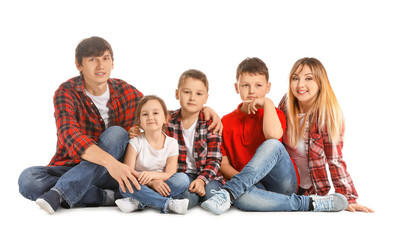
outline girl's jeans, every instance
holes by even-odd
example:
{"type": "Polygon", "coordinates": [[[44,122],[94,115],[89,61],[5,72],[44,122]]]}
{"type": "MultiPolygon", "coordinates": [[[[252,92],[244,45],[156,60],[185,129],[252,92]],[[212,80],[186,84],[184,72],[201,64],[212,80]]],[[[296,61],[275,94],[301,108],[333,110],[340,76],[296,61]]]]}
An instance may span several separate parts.
{"type": "Polygon", "coordinates": [[[296,170],[285,148],[279,140],[269,139],[264,142],[256,151],[254,156],[241,172],[233,176],[224,186],[224,188],[230,190],[235,199],[233,204],[239,209],[247,211],[308,211],[309,205],[309,197],[305,196],[299,196],[295,194],[298,186],[296,170]]]}
{"type": "Polygon", "coordinates": [[[186,174],[182,173],[175,173],[167,180],[165,182],[169,187],[171,189],[170,193],[168,197],[163,196],[154,190],[149,187],[145,185],[141,185],[141,189],[139,191],[134,187],[134,193],[130,193],[127,188],[127,192],[122,192],[120,188],[121,195],[125,198],[131,197],[139,201],[140,204],[138,209],[142,210],[147,207],[152,207],[157,209],[164,213],[168,212],[168,205],[170,200],[180,194],[184,192],[188,189],[189,185],[188,178],[186,174]]]}
{"type": "MultiPolygon", "coordinates": [[[[42,166],[31,167],[24,170],[19,177],[19,191],[24,197],[34,201],[46,192],[52,189],[58,192],[70,207],[77,206],[102,206],[106,201],[107,195],[103,189],[110,189],[117,190],[119,186],[117,182],[109,174],[105,167],[86,161],[82,160],[79,164],[73,167],[61,166],[52,166],[48,167],[42,166]]],[[[102,133],[97,144],[100,148],[110,154],[119,161],[123,161],[123,156],[129,140],[127,131],[121,127],[116,126],[112,126],[102,133]]]]}

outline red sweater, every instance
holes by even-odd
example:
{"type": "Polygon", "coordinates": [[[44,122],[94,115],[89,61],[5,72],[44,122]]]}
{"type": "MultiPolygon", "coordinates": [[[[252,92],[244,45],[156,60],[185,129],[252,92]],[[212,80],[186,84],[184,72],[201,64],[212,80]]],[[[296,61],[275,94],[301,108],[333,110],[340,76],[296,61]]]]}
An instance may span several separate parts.
{"type": "MultiPolygon", "coordinates": [[[[222,122],[224,126],[221,149],[223,156],[227,156],[231,164],[237,171],[241,171],[246,164],[251,160],[257,149],[266,139],[263,132],[263,117],[264,111],[263,109],[259,109],[256,114],[248,114],[244,113],[240,110],[241,104],[240,104],[237,109],[223,117],[222,122]]],[[[276,108],[276,110],[282,126],[283,132],[285,132],[286,126],[286,118],[284,113],[280,110],[276,108]]]]}

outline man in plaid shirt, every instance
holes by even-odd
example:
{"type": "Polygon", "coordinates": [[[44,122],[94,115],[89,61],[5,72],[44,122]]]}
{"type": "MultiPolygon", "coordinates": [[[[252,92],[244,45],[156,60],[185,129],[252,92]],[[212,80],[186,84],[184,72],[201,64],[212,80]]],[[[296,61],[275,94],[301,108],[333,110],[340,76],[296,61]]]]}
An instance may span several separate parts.
{"type": "Polygon", "coordinates": [[[20,193],[26,198],[36,201],[39,206],[50,213],[55,212],[63,200],[65,206],[95,206],[113,204],[114,198],[114,192],[103,189],[118,189],[119,185],[124,192],[128,187],[128,191],[133,192],[132,183],[138,190],[140,187],[129,167],[121,162],[125,150],[129,140],[127,131],[134,123],[134,111],[143,94],[134,87],[119,79],[109,78],[113,65],[113,52],[109,43],[104,39],[97,37],[91,37],[80,42],[76,49],[76,65],[81,75],[71,79],[62,84],[55,93],[54,100],[56,125],[57,129],[57,151],[48,166],[30,167],[23,171],[19,179],[20,193]]]}

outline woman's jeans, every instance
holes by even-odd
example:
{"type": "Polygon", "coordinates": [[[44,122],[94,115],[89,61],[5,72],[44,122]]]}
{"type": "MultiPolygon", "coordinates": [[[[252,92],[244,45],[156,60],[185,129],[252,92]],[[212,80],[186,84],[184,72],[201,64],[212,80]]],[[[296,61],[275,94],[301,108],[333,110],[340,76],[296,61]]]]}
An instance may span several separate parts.
{"type": "MultiPolygon", "coordinates": [[[[216,191],[221,189],[223,185],[222,183],[216,180],[211,180],[205,187],[205,192],[206,194],[202,197],[201,197],[197,194],[188,190],[181,194],[174,198],[176,198],[181,199],[179,198],[189,199],[189,203],[188,208],[189,209],[196,206],[199,202],[202,202],[215,195],[210,191],[212,190],[216,190],[216,191]]],[[[198,175],[194,174],[190,174],[186,173],[188,177],[189,184],[196,179],[198,175]]]]}
{"type": "Polygon", "coordinates": [[[223,187],[231,191],[235,199],[233,203],[237,208],[247,211],[308,211],[309,205],[309,197],[305,196],[299,196],[295,194],[298,186],[296,170],[285,148],[279,140],[269,139],[259,146],[254,156],[241,172],[233,176],[223,187]]]}
{"type": "MultiPolygon", "coordinates": [[[[117,190],[119,186],[117,182],[110,175],[105,167],[92,163],[88,161],[82,160],[79,164],[73,167],[61,166],[38,166],[25,169],[21,174],[18,181],[20,193],[26,198],[34,201],[43,194],[52,189],[56,191],[61,195],[62,199],[66,201],[70,207],[79,206],[100,206],[106,203],[107,194],[103,189],[110,189],[117,190]]],[[[116,126],[112,126],[102,133],[97,144],[100,148],[110,154],[119,161],[123,161],[123,156],[129,140],[127,131],[121,127],[116,126]]]]}
{"type": "Polygon", "coordinates": [[[180,194],[184,192],[188,189],[189,185],[188,178],[186,174],[182,173],[175,173],[167,180],[165,182],[169,187],[171,189],[170,193],[168,197],[163,196],[154,190],[149,187],[145,185],[141,185],[140,191],[133,187],[134,193],[128,192],[130,191],[122,192],[120,188],[121,195],[125,198],[131,197],[139,201],[139,209],[142,210],[147,207],[152,207],[157,209],[164,213],[168,212],[168,205],[170,200],[180,194]]]}

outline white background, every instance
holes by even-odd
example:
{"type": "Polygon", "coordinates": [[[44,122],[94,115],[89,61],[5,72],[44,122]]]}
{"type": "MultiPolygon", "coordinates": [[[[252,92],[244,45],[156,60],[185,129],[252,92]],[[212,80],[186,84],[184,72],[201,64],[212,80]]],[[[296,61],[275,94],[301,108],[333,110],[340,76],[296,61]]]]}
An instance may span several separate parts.
{"type": "Polygon", "coordinates": [[[0,1],[0,44],[1,48],[0,67],[1,72],[0,117],[1,139],[0,150],[2,163],[0,199],[1,239],[82,239],[102,239],[171,238],[194,239],[209,238],[222,239],[247,237],[266,238],[311,237],[319,239],[384,236],[392,230],[390,222],[392,212],[389,206],[392,200],[391,183],[392,156],[390,144],[393,131],[391,125],[393,46],[391,5],[386,1],[152,1],[44,1],[0,1]],[[351,213],[246,213],[233,209],[227,214],[217,217],[197,207],[182,216],[170,214],[163,215],[154,210],[147,210],[141,213],[123,214],[116,208],[99,208],[60,210],[52,217],[38,208],[35,203],[25,199],[18,193],[17,181],[21,171],[30,166],[48,164],[55,151],[56,134],[52,100],[54,92],[61,83],[78,74],[74,64],[74,50],[79,41],[89,36],[100,36],[109,41],[114,49],[115,67],[111,76],[125,80],[146,94],[157,94],[165,100],[170,109],[177,109],[179,105],[174,96],[178,78],[182,72],[190,68],[199,69],[206,73],[210,82],[210,96],[207,104],[221,116],[235,109],[240,100],[233,87],[236,67],[246,57],[258,57],[265,61],[269,69],[272,89],[269,95],[276,105],[287,90],[289,71],[295,61],[305,56],[319,58],[326,68],[332,85],[346,117],[346,133],[344,156],[360,197],[359,202],[376,210],[375,214],[351,213]]]}

